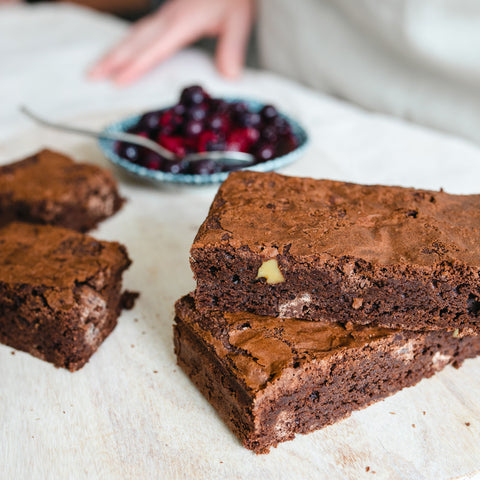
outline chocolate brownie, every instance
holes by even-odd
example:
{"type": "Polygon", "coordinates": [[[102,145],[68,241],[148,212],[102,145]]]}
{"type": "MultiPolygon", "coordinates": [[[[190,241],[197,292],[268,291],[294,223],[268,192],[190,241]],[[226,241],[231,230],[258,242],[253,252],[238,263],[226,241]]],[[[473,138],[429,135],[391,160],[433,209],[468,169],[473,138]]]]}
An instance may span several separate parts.
{"type": "Polygon", "coordinates": [[[59,227],[12,222],[0,230],[0,342],[72,371],[82,367],[114,328],[121,310],[122,294],[121,290],[122,274],[131,263],[125,247],[115,242],[99,241],[87,235],[59,227]]]}
{"type": "Polygon", "coordinates": [[[307,433],[347,417],[352,411],[360,409],[434,374],[448,364],[458,367],[467,358],[480,354],[480,336],[457,337],[450,332],[433,331],[427,332],[404,331],[375,327],[317,321],[263,317],[248,313],[197,312],[192,298],[187,296],[177,302],[174,335],[177,362],[245,446],[257,453],[265,453],[280,442],[293,439],[296,433],[307,433]]]}
{"type": "Polygon", "coordinates": [[[198,308],[232,311],[250,311],[257,314],[309,319],[324,318],[415,330],[459,330],[461,334],[480,333],[480,195],[453,195],[442,192],[376,185],[369,186],[334,181],[282,176],[274,173],[245,172],[231,173],[218,191],[207,218],[199,230],[191,250],[191,265],[197,281],[196,298],[198,308]]]}
{"type": "Polygon", "coordinates": [[[76,163],[67,156],[48,150],[44,150],[28,158],[0,167],[0,227],[13,220],[62,226],[84,232],[93,228],[101,221],[111,216],[121,207],[123,200],[119,195],[115,180],[110,172],[91,164],[76,163]]]}

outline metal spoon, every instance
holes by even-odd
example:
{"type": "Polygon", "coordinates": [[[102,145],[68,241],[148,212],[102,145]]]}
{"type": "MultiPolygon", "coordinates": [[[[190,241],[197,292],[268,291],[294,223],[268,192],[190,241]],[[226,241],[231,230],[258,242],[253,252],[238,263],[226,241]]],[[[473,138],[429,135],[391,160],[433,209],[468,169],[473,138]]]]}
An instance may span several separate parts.
{"type": "Polygon", "coordinates": [[[124,132],[99,132],[87,129],[75,127],[63,124],[55,123],[38,116],[25,106],[21,106],[20,111],[39,124],[52,128],[72,133],[84,135],[100,139],[100,138],[125,142],[144,147],[156,153],[169,161],[177,161],[181,159],[193,162],[204,160],[211,160],[223,164],[246,164],[253,163],[254,158],[251,154],[235,151],[212,151],[188,154],[183,157],[179,157],[174,153],[155,142],[142,136],[124,132]]]}

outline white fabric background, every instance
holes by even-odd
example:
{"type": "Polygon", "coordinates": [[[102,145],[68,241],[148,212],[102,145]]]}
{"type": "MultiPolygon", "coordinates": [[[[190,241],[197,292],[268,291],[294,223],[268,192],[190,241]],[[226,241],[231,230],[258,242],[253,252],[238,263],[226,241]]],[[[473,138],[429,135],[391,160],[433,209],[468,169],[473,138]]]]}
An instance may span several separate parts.
{"type": "Polygon", "coordinates": [[[349,100],[369,109],[391,114],[445,131],[453,132],[480,143],[480,3],[474,0],[304,0],[297,2],[286,0],[262,0],[258,33],[262,64],[271,70],[301,81],[313,87],[349,100]]]}
{"type": "MultiPolygon", "coordinates": [[[[96,237],[120,241],[126,245],[134,263],[125,276],[125,288],[142,292],[134,311],[122,313],[118,326],[83,370],[72,374],[29,356],[0,344],[0,478],[224,479],[229,478],[295,479],[360,479],[429,479],[457,477],[480,469],[480,433],[480,360],[470,360],[458,371],[448,368],[440,374],[325,429],[281,445],[267,456],[256,456],[242,447],[175,364],[172,337],[173,303],[194,286],[188,260],[188,249],[215,193],[215,188],[147,187],[118,175],[122,194],[129,199],[123,210],[93,232],[96,237]]],[[[196,50],[181,52],[132,88],[120,90],[107,83],[93,84],[84,80],[87,67],[125,32],[126,25],[115,19],[70,6],[53,4],[33,7],[21,6],[0,9],[0,165],[45,146],[62,150],[76,158],[109,166],[92,140],[38,128],[17,112],[21,102],[51,118],[99,128],[125,114],[173,103],[181,87],[199,81],[215,94],[244,95],[272,102],[307,126],[312,141],[306,155],[283,171],[288,174],[339,179],[359,182],[411,185],[464,193],[479,192],[480,149],[471,143],[380,115],[370,114],[266,72],[249,71],[237,82],[226,82],[217,76],[210,58],[196,50]]]]}

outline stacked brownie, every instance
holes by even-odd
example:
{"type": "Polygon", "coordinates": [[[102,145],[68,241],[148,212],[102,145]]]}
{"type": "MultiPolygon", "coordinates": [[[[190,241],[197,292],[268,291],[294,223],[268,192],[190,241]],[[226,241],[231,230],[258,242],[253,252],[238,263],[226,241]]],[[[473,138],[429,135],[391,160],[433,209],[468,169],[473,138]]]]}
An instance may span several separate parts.
{"type": "Polygon", "coordinates": [[[44,150],[26,159],[0,167],[0,342],[24,351],[72,371],[82,367],[114,328],[126,298],[122,291],[122,275],[131,263],[124,246],[116,242],[99,241],[81,232],[91,229],[118,210],[122,204],[115,181],[109,172],[92,165],[76,163],[64,155],[48,150],[44,150]]]}
{"type": "Polygon", "coordinates": [[[287,177],[272,173],[238,172],[232,173],[220,189],[191,249],[191,264],[197,283],[196,291],[176,303],[175,348],[179,364],[247,447],[261,454],[283,441],[332,423],[359,409],[430,376],[448,364],[458,367],[465,359],[480,354],[480,195],[457,196],[439,192],[382,186],[365,186],[332,181],[287,177]]]}

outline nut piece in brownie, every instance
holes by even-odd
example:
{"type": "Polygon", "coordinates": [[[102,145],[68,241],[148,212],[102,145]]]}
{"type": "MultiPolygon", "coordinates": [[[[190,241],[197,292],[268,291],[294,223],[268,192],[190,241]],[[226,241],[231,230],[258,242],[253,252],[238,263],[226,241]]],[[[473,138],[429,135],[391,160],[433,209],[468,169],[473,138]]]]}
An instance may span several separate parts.
{"type": "Polygon", "coordinates": [[[256,314],[311,319],[333,316],[337,321],[418,330],[459,330],[460,334],[480,333],[480,195],[452,195],[440,192],[377,185],[371,186],[245,171],[231,174],[218,191],[207,218],[199,230],[191,250],[191,265],[197,281],[196,298],[198,308],[232,311],[251,311],[256,314]]]}
{"type": "Polygon", "coordinates": [[[122,307],[122,275],[131,263],[124,245],[115,242],[99,241],[87,235],[59,227],[12,222],[0,230],[0,342],[33,355],[61,367],[74,371],[82,367],[114,328],[122,307]]]}
{"type": "Polygon", "coordinates": [[[258,316],[248,313],[197,312],[192,297],[185,297],[177,302],[174,332],[175,351],[178,363],[244,445],[258,453],[265,453],[280,442],[293,439],[296,433],[307,433],[347,417],[352,411],[360,409],[434,374],[449,363],[457,367],[467,358],[480,354],[480,336],[454,337],[451,332],[423,332],[403,331],[367,326],[258,316]]]}
{"type": "Polygon", "coordinates": [[[28,158],[0,167],[0,226],[14,220],[36,223],[62,226],[84,232],[94,228],[98,223],[114,214],[122,206],[123,200],[119,195],[115,180],[109,171],[93,165],[75,162],[67,156],[48,150],[44,150],[28,158]]]}

